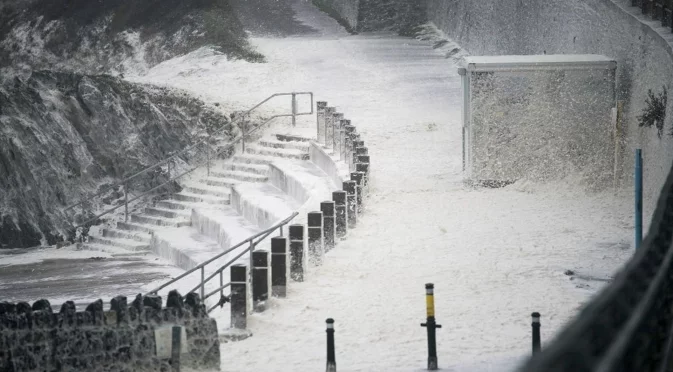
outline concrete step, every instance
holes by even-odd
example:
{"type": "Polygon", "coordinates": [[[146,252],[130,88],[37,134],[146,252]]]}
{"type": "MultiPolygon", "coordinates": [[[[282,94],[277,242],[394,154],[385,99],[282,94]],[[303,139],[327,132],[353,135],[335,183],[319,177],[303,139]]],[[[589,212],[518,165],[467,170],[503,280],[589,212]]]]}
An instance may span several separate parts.
{"type": "Polygon", "coordinates": [[[227,170],[223,171],[211,171],[211,178],[222,178],[235,180],[245,182],[265,182],[268,180],[268,176],[251,173],[235,171],[230,171],[227,170]]]}
{"type": "Polygon", "coordinates": [[[214,177],[208,177],[201,181],[207,184],[207,185],[219,187],[226,187],[230,188],[240,183],[242,181],[228,178],[214,177]]]}
{"type": "Polygon", "coordinates": [[[223,169],[226,170],[244,172],[262,175],[267,175],[269,171],[269,167],[268,164],[239,163],[233,162],[227,164],[223,166],[223,169]]]}
{"type": "Polygon", "coordinates": [[[175,210],[191,210],[193,207],[194,203],[192,202],[188,202],[170,199],[168,200],[163,200],[156,203],[156,207],[157,206],[161,208],[175,210]]]}
{"type": "Polygon", "coordinates": [[[166,218],[171,219],[179,218],[184,219],[189,219],[191,216],[191,209],[166,209],[159,207],[147,207],[144,209],[144,213],[150,216],[154,216],[166,218]]]}
{"type": "MultiPolygon", "coordinates": [[[[196,203],[200,203],[219,204],[224,205],[229,204],[229,197],[225,198],[217,196],[193,193],[185,191],[172,195],[174,199],[179,201],[196,203]]],[[[217,186],[222,186],[220,185],[214,185],[217,186]]]]}
{"type": "Polygon", "coordinates": [[[90,242],[81,245],[79,249],[84,250],[102,252],[111,254],[114,257],[124,257],[145,256],[150,254],[150,250],[144,250],[130,251],[122,248],[90,242]]]}
{"type": "Polygon", "coordinates": [[[195,183],[190,183],[184,186],[184,191],[189,193],[194,194],[219,197],[223,199],[230,199],[231,191],[230,187],[223,187],[211,186],[201,182],[193,182],[195,183]]]}
{"type": "Polygon", "coordinates": [[[246,154],[235,155],[232,162],[245,164],[268,165],[278,159],[270,156],[253,155],[255,154],[246,153],[246,154]]]}
{"type": "Polygon", "coordinates": [[[140,232],[143,232],[148,234],[152,234],[158,227],[159,226],[151,226],[130,222],[123,222],[119,221],[118,223],[117,221],[117,228],[121,230],[140,232]]]}
{"type": "Polygon", "coordinates": [[[300,150],[304,152],[309,152],[310,142],[289,141],[269,140],[262,140],[258,142],[258,146],[279,149],[291,149],[300,150]]]}
{"type": "Polygon", "coordinates": [[[136,214],[131,216],[131,221],[136,223],[143,224],[153,225],[157,226],[176,227],[190,226],[192,222],[188,221],[182,221],[153,216],[141,215],[136,214]]]}
{"type": "Polygon", "coordinates": [[[295,149],[283,149],[279,148],[277,149],[265,147],[255,146],[249,146],[246,150],[247,153],[265,156],[277,157],[290,159],[305,160],[309,160],[309,155],[307,152],[295,149]]]}
{"type": "Polygon", "coordinates": [[[275,136],[278,141],[289,142],[309,142],[314,139],[310,138],[296,135],[288,134],[275,134],[275,136]]]}
{"type": "Polygon", "coordinates": [[[149,250],[150,246],[149,242],[139,242],[135,240],[118,238],[108,238],[104,237],[90,236],[89,239],[89,243],[92,243],[100,245],[105,245],[122,248],[133,251],[149,250]]]}
{"type": "Polygon", "coordinates": [[[113,229],[103,229],[102,233],[103,237],[108,238],[115,238],[122,239],[133,240],[137,242],[145,242],[149,243],[151,239],[151,235],[147,233],[139,232],[132,232],[127,230],[113,229]]]}

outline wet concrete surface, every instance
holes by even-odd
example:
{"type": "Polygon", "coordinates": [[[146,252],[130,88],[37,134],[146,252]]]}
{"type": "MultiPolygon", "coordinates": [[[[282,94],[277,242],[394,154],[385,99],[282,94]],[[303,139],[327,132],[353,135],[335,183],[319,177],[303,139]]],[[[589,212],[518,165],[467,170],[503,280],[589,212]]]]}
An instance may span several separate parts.
{"type": "Polygon", "coordinates": [[[80,302],[92,301],[101,298],[106,302],[116,295],[134,296],[139,293],[146,293],[154,283],[165,281],[180,274],[182,270],[170,266],[154,256],[75,259],[51,259],[36,263],[4,266],[0,266],[0,301],[33,301],[44,298],[55,304],[69,300],[80,302]]]}

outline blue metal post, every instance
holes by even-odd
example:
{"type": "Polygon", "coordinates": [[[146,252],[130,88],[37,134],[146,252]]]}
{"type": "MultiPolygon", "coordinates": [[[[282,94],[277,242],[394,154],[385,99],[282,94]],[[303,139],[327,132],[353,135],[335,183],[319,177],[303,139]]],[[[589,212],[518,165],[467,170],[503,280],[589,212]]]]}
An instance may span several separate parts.
{"type": "Polygon", "coordinates": [[[643,185],[642,175],[643,175],[642,153],[641,149],[636,149],[635,166],[635,248],[638,249],[641,244],[643,235],[642,231],[643,203],[643,197],[642,193],[643,185]]]}

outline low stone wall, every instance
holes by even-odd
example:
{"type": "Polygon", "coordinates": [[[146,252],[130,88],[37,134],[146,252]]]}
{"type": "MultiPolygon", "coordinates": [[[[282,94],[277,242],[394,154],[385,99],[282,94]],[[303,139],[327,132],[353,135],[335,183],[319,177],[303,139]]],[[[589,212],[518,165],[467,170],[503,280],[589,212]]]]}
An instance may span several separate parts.
{"type": "Polygon", "coordinates": [[[312,142],[309,150],[310,160],[324,172],[325,172],[332,181],[338,186],[342,185],[344,181],[349,178],[343,176],[337,163],[322,147],[322,145],[315,142],[312,142]]]}
{"type": "MultiPolygon", "coordinates": [[[[66,302],[56,314],[47,300],[40,300],[31,305],[24,302],[16,304],[4,302],[0,303],[0,371],[156,371],[171,371],[170,359],[157,356],[155,331],[179,325],[186,334],[186,345],[182,345],[180,363],[183,367],[219,370],[220,362],[219,340],[216,321],[208,316],[197,295],[189,294],[183,299],[176,290],[168,294],[166,307],[162,307],[162,297],[138,295],[128,306],[126,297],[120,296],[112,299],[110,311],[104,311],[102,299],[90,304],[85,311],[77,312],[74,302],[66,302]]],[[[168,344],[170,353],[170,338],[168,344]]]]}

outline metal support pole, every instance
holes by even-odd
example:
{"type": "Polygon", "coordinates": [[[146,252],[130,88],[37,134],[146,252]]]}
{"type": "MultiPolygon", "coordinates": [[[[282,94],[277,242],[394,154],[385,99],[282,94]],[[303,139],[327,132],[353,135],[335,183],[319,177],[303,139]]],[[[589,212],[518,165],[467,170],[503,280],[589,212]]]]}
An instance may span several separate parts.
{"type": "Polygon", "coordinates": [[[182,327],[178,326],[172,326],[172,334],[171,357],[171,372],[180,372],[180,364],[181,342],[181,337],[182,327]]]}
{"type": "Polygon", "coordinates": [[[532,312],[532,351],[533,355],[540,352],[541,348],[540,323],[540,313],[536,312],[532,312]]]}
{"type": "Polygon", "coordinates": [[[296,93],[292,93],[292,126],[295,127],[296,125],[297,106],[296,95],[296,93]]]}
{"type": "Polygon", "coordinates": [[[168,188],[169,196],[173,197],[172,196],[172,184],[170,183],[171,179],[171,165],[172,161],[168,161],[168,182],[169,180],[168,188]]]}
{"type": "Polygon", "coordinates": [[[421,324],[422,327],[426,327],[428,339],[428,370],[438,370],[438,363],[436,345],[436,329],[441,327],[441,325],[436,324],[434,302],[434,286],[431,282],[426,285],[426,302],[427,322],[421,324]]]}
{"type": "Polygon", "coordinates": [[[334,329],[334,321],[331,317],[326,320],[327,345],[327,361],[326,372],[336,372],[335,348],[334,329]]]}
{"type": "Polygon", "coordinates": [[[203,301],[205,298],[205,266],[202,266],[200,272],[201,270],[201,277],[200,296],[203,301]]]}
{"type": "MultiPolygon", "coordinates": [[[[253,254],[255,246],[254,245],[254,241],[252,240],[250,240],[249,253],[249,262],[250,274],[252,277],[252,268],[254,267],[253,260],[253,254]]],[[[251,281],[252,283],[252,280],[251,281]]]]}
{"type": "Polygon", "coordinates": [[[124,189],[125,207],[125,222],[128,222],[128,183],[125,183],[124,185],[124,189]]]}
{"type": "Polygon", "coordinates": [[[223,271],[222,269],[219,273],[220,289],[221,287],[220,292],[221,296],[223,296],[223,288],[222,288],[224,284],[223,283],[223,271]]]}
{"type": "Polygon", "coordinates": [[[635,247],[636,249],[640,248],[643,236],[642,228],[643,210],[643,181],[642,177],[643,175],[642,162],[643,162],[641,149],[636,149],[635,168],[635,247]]]}
{"type": "Polygon", "coordinates": [[[206,144],[206,148],[207,166],[207,176],[210,177],[210,142],[209,140],[206,144]]]}

